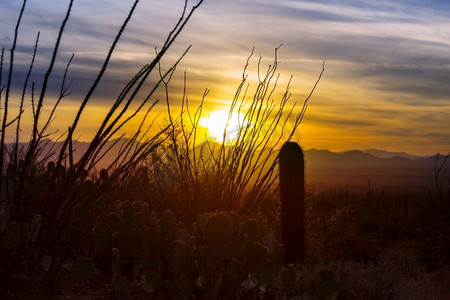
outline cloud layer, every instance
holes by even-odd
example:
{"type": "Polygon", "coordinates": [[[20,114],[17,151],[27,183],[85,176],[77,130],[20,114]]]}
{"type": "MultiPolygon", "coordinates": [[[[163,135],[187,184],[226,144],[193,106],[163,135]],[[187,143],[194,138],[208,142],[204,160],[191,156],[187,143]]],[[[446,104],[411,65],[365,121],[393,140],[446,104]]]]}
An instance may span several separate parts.
{"type": "MultiPolygon", "coordinates": [[[[356,148],[380,148],[424,154],[450,151],[450,133],[446,125],[450,116],[450,17],[448,13],[450,5],[447,1],[360,1],[328,0],[316,1],[262,0],[232,1],[206,0],[196,13],[163,62],[164,67],[169,67],[188,45],[193,45],[189,55],[184,59],[173,85],[174,105],[183,74],[182,69],[187,69],[188,90],[193,100],[199,99],[205,88],[211,89],[209,100],[212,106],[222,106],[231,100],[247,57],[254,45],[256,50],[249,72],[254,74],[259,53],[263,58],[263,65],[271,62],[274,48],[283,43],[279,53],[281,81],[285,83],[292,73],[292,101],[302,101],[312,87],[324,61],[326,65],[325,75],[312,99],[301,132],[301,141],[307,147],[341,150],[356,148]]],[[[91,0],[76,0],[74,7],[61,47],[54,76],[55,94],[58,81],[71,54],[76,54],[70,75],[74,80],[72,96],[66,101],[75,106],[98,71],[111,42],[134,1],[91,0]]],[[[103,82],[97,92],[95,106],[108,105],[131,76],[144,64],[154,57],[154,47],[161,46],[182,11],[183,1],[179,0],[162,1],[142,1],[125,33],[103,82]]],[[[14,87],[19,88],[23,83],[37,32],[41,32],[37,66],[33,76],[38,84],[50,55],[59,25],[69,1],[29,0],[21,29],[17,54],[14,87]]],[[[7,51],[11,45],[15,23],[20,7],[20,1],[6,0],[1,3],[0,43],[7,51]]]]}

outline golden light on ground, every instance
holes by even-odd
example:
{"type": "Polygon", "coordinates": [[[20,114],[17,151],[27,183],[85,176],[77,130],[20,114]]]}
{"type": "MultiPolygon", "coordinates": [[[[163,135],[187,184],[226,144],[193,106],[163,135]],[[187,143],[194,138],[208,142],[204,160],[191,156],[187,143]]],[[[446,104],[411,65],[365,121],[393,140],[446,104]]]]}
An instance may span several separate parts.
{"type": "Polygon", "coordinates": [[[215,141],[220,143],[223,141],[228,144],[232,144],[236,141],[240,127],[244,126],[246,123],[244,122],[245,116],[244,114],[238,112],[234,112],[230,113],[229,109],[224,109],[220,110],[215,110],[210,112],[207,116],[203,117],[199,120],[199,124],[207,130],[207,138],[212,141],[215,141]]]}

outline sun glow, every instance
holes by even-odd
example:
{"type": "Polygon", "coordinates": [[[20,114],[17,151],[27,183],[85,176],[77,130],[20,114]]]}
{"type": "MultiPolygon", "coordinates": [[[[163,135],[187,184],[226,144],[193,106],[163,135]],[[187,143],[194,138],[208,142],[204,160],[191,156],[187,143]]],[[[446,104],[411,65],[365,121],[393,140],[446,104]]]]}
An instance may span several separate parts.
{"type": "Polygon", "coordinates": [[[230,111],[226,109],[222,110],[211,111],[208,116],[202,117],[199,121],[199,125],[207,129],[207,138],[213,141],[220,142],[225,141],[225,143],[232,143],[236,141],[239,132],[239,128],[245,125],[244,121],[245,117],[243,113],[233,112],[230,116],[230,111]]]}

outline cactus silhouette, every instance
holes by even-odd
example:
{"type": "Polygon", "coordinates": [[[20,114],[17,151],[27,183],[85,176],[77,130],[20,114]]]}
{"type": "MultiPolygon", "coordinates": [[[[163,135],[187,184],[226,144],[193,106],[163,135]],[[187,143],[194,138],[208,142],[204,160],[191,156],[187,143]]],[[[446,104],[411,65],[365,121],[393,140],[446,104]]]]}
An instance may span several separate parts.
{"type": "Polygon", "coordinates": [[[282,239],[285,250],[284,258],[285,263],[302,262],[304,258],[305,234],[305,219],[304,196],[305,192],[304,183],[304,160],[302,148],[297,143],[291,142],[285,142],[281,149],[279,156],[280,184],[281,212],[281,223],[282,239]]]}

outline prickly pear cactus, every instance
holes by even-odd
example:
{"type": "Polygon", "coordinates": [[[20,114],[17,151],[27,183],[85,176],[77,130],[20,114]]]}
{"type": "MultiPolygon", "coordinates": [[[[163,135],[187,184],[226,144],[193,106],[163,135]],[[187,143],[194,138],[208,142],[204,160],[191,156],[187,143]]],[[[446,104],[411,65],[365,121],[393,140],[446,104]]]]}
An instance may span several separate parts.
{"type": "Polygon", "coordinates": [[[256,221],[257,220],[243,220],[245,221],[240,224],[241,225],[240,227],[241,235],[245,234],[247,235],[249,239],[253,240],[257,238],[258,232],[258,225],[256,221]]]}
{"type": "Polygon", "coordinates": [[[214,248],[222,247],[224,245],[230,242],[232,233],[231,229],[231,225],[228,218],[223,214],[216,214],[211,216],[207,222],[204,231],[205,238],[209,245],[214,248]]]}
{"type": "Polygon", "coordinates": [[[282,260],[281,244],[271,235],[267,235],[258,225],[257,221],[228,212],[221,212],[199,215],[197,221],[187,228],[184,223],[178,221],[174,213],[170,211],[164,212],[160,217],[155,213],[150,213],[147,205],[136,202],[122,201],[117,204],[114,212],[96,225],[94,232],[97,252],[108,257],[102,261],[97,255],[98,267],[112,274],[112,282],[105,291],[108,299],[128,299],[133,296],[142,299],[158,299],[162,298],[185,299],[189,298],[208,299],[222,299],[255,298],[255,295],[271,286],[276,270],[275,265],[282,260]]]}
{"type": "Polygon", "coordinates": [[[317,272],[310,284],[308,289],[308,293],[311,299],[317,300],[328,299],[332,299],[337,287],[337,278],[334,272],[330,270],[322,270],[317,272]]]}
{"type": "Polygon", "coordinates": [[[286,263],[301,262],[304,260],[305,235],[305,217],[304,196],[305,192],[304,181],[304,160],[302,148],[297,143],[291,142],[286,142],[281,148],[279,156],[280,184],[281,214],[281,221],[282,239],[285,250],[284,258],[286,263]]]}
{"type": "Polygon", "coordinates": [[[161,228],[162,235],[166,238],[170,238],[170,237],[172,230],[176,223],[176,217],[172,211],[168,210],[166,210],[161,217],[158,222],[158,223],[161,228]]]}

